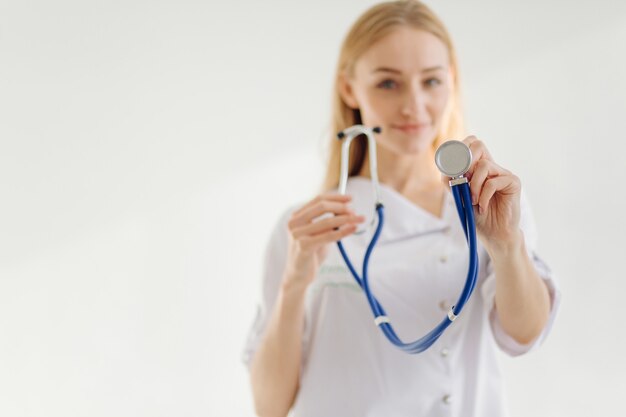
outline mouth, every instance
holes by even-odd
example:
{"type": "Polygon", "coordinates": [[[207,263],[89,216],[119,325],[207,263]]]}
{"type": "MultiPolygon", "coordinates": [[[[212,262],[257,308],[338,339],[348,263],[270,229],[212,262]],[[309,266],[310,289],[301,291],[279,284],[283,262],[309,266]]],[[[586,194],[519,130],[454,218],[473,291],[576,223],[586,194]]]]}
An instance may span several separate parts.
{"type": "Polygon", "coordinates": [[[391,128],[397,130],[401,131],[405,133],[415,133],[420,132],[428,128],[430,124],[426,123],[417,123],[415,124],[407,124],[395,125],[391,125],[391,128]]]}

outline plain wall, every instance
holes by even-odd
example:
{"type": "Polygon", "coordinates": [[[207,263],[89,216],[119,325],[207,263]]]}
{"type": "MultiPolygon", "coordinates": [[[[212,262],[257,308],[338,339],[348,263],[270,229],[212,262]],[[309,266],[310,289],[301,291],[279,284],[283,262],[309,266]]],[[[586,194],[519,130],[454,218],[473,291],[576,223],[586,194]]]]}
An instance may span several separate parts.
{"type": "MultiPolygon", "coordinates": [[[[0,416],[252,416],[248,377],[239,357],[255,310],[263,250],[275,221],[285,209],[313,197],[323,175],[323,144],[327,138],[331,84],[339,45],[349,26],[373,1],[246,1],[242,2],[158,1],[5,1],[0,1],[0,416]]],[[[540,233],[539,250],[559,278],[564,300],[553,332],[541,350],[519,358],[501,357],[513,417],[623,415],[626,338],[621,321],[626,200],[618,190],[624,168],[626,116],[626,3],[615,1],[446,1],[428,1],[449,27],[459,54],[469,130],[486,142],[498,162],[520,176],[534,210],[540,233]]]]}

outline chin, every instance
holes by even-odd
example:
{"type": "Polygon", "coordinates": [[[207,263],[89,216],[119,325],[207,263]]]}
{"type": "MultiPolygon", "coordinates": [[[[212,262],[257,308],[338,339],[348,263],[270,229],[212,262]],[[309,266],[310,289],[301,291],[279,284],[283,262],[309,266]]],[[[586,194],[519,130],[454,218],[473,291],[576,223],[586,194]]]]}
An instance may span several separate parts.
{"type": "Polygon", "coordinates": [[[408,147],[403,153],[407,155],[415,155],[420,154],[424,152],[431,152],[432,150],[432,143],[424,144],[421,143],[408,147]]]}
{"type": "Polygon", "coordinates": [[[437,137],[430,135],[414,135],[416,136],[402,138],[398,138],[397,142],[399,150],[406,154],[415,155],[424,152],[430,152],[437,137]]]}

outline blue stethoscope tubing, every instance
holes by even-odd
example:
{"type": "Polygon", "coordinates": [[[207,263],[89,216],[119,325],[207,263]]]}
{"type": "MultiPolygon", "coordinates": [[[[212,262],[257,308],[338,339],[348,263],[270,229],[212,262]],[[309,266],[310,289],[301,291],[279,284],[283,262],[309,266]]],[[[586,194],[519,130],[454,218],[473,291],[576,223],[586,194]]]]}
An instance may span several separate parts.
{"type": "Polygon", "coordinates": [[[477,252],[477,242],[474,216],[469,184],[465,181],[458,184],[451,185],[451,191],[455,200],[457,210],[469,248],[469,266],[464,287],[456,303],[440,323],[426,335],[415,341],[407,343],[402,341],[395,332],[383,307],[372,293],[369,284],[368,268],[371,255],[378,240],[384,224],[384,205],[380,202],[376,202],[377,226],[364,255],[361,278],[352,264],[341,240],[337,241],[338,248],[347,266],[357,283],[363,290],[375,318],[375,322],[391,343],[407,353],[414,354],[423,352],[436,342],[443,333],[461,312],[474,290],[477,279],[479,264],[477,252]]]}

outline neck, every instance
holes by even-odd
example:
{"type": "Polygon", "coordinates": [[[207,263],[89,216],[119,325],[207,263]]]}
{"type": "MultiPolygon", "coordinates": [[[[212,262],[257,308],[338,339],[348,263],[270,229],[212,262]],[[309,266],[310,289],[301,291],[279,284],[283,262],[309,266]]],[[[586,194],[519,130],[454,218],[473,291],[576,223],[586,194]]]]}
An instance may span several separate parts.
{"type": "MultiPolygon", "coordinates": [[[[434,151],[431,146],[419,153],[412,155],[401,156],[395,155],[381,147],[377,148],[377,161],[379,181],[404,195],[408,195],[425,191],[431,191],[442,187],[441,175],[434,161],[434,151]]],[[[359,176],[371,178],[370,173],[369,154],[366,153],[365,160],[361,169],[359,172],[359,176]]]]}

